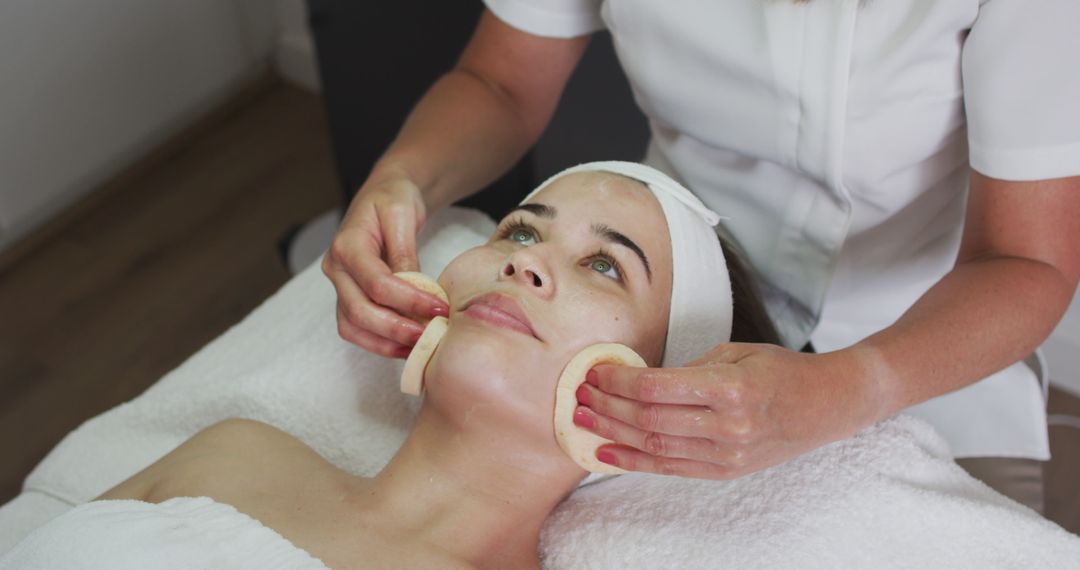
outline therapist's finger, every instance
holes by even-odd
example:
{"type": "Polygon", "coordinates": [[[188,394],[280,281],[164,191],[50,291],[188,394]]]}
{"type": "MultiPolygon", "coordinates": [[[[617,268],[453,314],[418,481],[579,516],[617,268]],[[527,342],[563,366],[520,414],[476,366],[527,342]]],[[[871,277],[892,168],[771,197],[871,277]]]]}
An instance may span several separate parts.
{"type": "Polygon", "coordinates": [[[411,347],[400,344],[385,338],[379,337],[367,331],[361,329],[353,325],[343,315],[339,304],[338,311],[338,334],[344,339],[369,352],[390,358],[406,358],[411,351],[411,347]]]}
{"type": "Polygon", "coordinates": [[[703,368],[646,368],[610,365],[597,365],[586,376],[588,383],[607,393],[643,402],[708,406],[722,396],[723,384],[705,373],[703,368]]]}
{"type": "Polygon", "coordinates": [[[606,393],[585,382],[576,391],[578,401],[597,415],[615,419],[622,423],[633,426],[643,433],[657,432],[675,436],[708,437],[718,430],[717,414],[707,407],[672,404],[660,404],[637,401],[606,393]]]}
{"type": "Polygon", "coordinates": [[[392,272],[419,271],[420,267],[416,250],[416,236],[419,222],[415,208],[410,204],[399,202],[395,202],[384,206],[377,207],[377,212],[383,231],[383,238],[387,264],[392,272]]]}
{"type": "Polygon", "coordinates": [[[358,285],[368,299],[374,303],[402,314],[427,317],[448,315],[447,305],[433,295],[423,292],[404,281],[392,276],[390,269],[379,256],[380,246],[378,237],[371,235],[367,229],[354,228],[340,232],[331,246],[329,254],[333,257],[334,266],[340,266],[341,271],[358,285]]]}
{"type": "Polygon", "coordinates": [[[590,409],[580,405],[574,412],[574,424],[599,436],[617,443],[627,445],[655,456],[691,459],[716,463],[726,463],[734,459],[730,450],[718,446],[711,440],[700,437],[686,437],[651,431],[642,430],[618,420],[598,415],[590,409]]]}
{"type": "Polygon", "coordinates": [[[724,480],[733,479],[741,475],[741,470],[724,464],[673,457],[655,456],[630,447],[617,445],[606,445],[600,447],[596,453],[596,458],[600,461],[629,471],[646,472],[664,475],[707,479],[724,480]]]}
{"type": "Polygon", "coordinates": [[[425,328],[421,324],[370,302],[362,290],[346,276],[337,275],[331,280],[336,290],[338,298],[338,319],[346,321],[354,327],[382,338],[393,341],[401,345],[413,346],[425,328]]]}

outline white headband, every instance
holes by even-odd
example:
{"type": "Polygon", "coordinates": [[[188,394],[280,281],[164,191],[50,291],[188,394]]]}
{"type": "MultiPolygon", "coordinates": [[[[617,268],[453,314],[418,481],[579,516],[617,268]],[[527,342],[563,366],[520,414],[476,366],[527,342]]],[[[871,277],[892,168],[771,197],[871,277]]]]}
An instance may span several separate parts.
{"type": "Polygon", "coordinates": [[[672,249],[672,283],[671,308],[662,367],[677,367],[697,358],[713,347],[730,340],[733,315],[733,304],[729,274],[719,241],[714,229],[720,218],[682,185],[656,169],[642,164],[617,161],[603,161],[583,164],[569,168],[549,178],[526,197],[523,203],[556,180],[572,173],[601,171],[617,174],[643,182],[660,203],[667,222],[672,249]]]}

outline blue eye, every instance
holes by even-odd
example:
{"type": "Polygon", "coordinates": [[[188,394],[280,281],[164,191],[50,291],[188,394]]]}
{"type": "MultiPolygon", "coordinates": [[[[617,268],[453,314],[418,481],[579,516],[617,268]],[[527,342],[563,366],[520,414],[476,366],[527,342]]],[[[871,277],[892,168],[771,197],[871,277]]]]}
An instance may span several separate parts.
{"type": "Polygon", "coordinates": [[[522,245],[532,245],[536,240],[534,233],[531,230],[523,228],[519,228],[514,230],[510,233],[509,238],[516,243],[522,245]]]}
{"type": "MultiPolygon", "coordinates": [[[[603,248],[599,248],[583,259],[578,267],[585,267],[603,276],[620,283],[623,283],[623,271],[615,257],[603,248]]],[[[526,247],[539,243],[540,236],[535,228],[520,219],[511,219],[503,223],[498,230],[495,237],[501,240],[509,240],[515,244],[526,247]]]]}
{"type": "Polygon", "coordinates": [[[618,280],[622,277],[617,266],[610,260],[602,258],[598,258],[590,262],[589,267],[595,271],[613,279],[618,280]]]}

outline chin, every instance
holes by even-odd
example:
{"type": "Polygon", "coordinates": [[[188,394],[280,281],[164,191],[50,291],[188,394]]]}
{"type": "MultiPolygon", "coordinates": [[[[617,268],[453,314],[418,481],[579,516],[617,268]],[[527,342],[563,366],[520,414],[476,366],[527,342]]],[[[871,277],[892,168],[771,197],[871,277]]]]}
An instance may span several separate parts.
{"type": "Polygon", "coordinates": [[[434,406],[449,418],[458,418],[464,422],[489,421],[498,426],[520,425],[531,430],[540,425],[550,434],[555,386],[562,367],[545,353],[543,345],[536,340],[512,331],[485,326],[470,326],[450,327],[432,358],[425,372],[425,404],[434,406]]]}

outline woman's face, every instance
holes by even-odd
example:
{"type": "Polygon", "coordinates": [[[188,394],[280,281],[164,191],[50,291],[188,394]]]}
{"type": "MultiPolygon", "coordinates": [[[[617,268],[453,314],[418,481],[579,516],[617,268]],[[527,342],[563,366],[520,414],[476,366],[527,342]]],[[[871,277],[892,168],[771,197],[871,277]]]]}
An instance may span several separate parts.
{"type": "Polygon", "coordinates": [[[553,439],[550,426],[556,382],[565,364],[581,350],[595,343],[622,343],[635,350],[653,366],[660,362],[666,333],[671,291],[671,259],[669,235],[660,205],[641,183],[609,173],[580,173],[562,177],[503,219],[489,242],[465,252],[453,260],[438,279],[450,298],[450,326],[426,372],[427,398],[448,411],[467,410],[496,403],[505,419],[538,427],[537,436],[553,439]]]}

